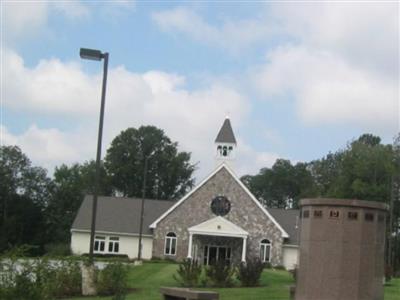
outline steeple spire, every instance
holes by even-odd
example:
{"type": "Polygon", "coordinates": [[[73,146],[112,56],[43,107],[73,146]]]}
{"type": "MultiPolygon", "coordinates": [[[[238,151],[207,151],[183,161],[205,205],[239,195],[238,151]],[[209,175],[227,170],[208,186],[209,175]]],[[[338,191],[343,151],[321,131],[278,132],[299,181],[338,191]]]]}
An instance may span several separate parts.
{"type": "Polygon", "coordinates": [[[231,143],[236,144],[236,140],[233,132],[229,117],[226,117],[222,126],[216,138],[215,143],[231,143]]]}
{"type": "Polygon", "coordinates": [[[233,168],[233,161],[235,157],[236,146],[237,144],[232,128],[231,123],[229,117],[226,117],[222,126],[218,133],[218,134],[215,140],[216,150],[216,164],[218,165],[223,162],[228,163],[233,168]]]}

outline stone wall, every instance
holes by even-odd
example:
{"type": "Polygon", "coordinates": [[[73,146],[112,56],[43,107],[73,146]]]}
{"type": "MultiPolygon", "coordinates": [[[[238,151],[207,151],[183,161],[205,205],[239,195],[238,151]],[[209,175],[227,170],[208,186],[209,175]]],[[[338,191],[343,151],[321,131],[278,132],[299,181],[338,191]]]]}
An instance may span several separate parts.
{"type": "Polygon", "coordinates": [[[154,229],[153,252],[153,257],[168,258],[179,260],[186,258],[188,253],[188,241],[189,237],[188,228],[215,217],[210,208],[210,205],[213,198],[219,195],[223,195],[228,198],[231,203],[231,211],[223,218],[225,218],[248,232],[249,236],[247,240],[247,256],[255,256],[259,257],[260,249],[260,241],[264,239],[270,240],[272,245],[271,254],[271,263],[274,265],[282,265],[282,244],[283,240],[281,231],[256,204],[225,168],[221,169],[174,210],[157,224],[157,228],[154,229]],[[177,252],[175,256],[168,256],[164,255],[164,251],[165,237],[168,232],[174,232],[177,236],[177,252]]]}

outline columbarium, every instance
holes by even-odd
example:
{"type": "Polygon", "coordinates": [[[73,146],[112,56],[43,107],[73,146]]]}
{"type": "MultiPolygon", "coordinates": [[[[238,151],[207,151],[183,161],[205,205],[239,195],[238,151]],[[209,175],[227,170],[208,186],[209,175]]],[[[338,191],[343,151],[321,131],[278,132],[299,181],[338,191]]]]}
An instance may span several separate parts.
{"type": "Polygon", "coordinates": [[[301,216],[300,253],[295,300],[383,300],[384,255],[386,213],[388,209],[386,204],[377,202],[358,200],[317,198],[319,199],[304,199],[300,200],[301,216]]]}

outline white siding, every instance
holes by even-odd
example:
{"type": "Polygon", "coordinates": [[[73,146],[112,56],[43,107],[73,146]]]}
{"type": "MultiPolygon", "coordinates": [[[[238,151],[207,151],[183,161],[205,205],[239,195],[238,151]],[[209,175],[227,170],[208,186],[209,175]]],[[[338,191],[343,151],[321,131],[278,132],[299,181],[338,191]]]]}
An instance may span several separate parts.
{"type": "MultiPolygon", "coordinates": [[[[105,250],[104,254],[109,254],[108,249],[108,238],[111,236],[115,237],[119,237],[119,254],[126,254],[131,259],[137,258],[138,254],[138,242],[139,238],[136,236],[132,236],[104,233],[97,232],[96,235],[106,236],[106,241],[105,250]]],[[[81,232],[73,231],[71,235],[71,250],[73,254],[80,255],[89,252],[90,234],[89,232],[81,232]]],[[[142,259],[151,259],[152,253],[153,238],[147,236],[142,238],[142,243],[143,247],[142,252],[142,259]]]]}
{"type": "Polygon", "coordinates": [[[287,270],[291,270],[295,268],[298,264],[298,247],[288,246],[283,246],[283,265],[287,270]]]}

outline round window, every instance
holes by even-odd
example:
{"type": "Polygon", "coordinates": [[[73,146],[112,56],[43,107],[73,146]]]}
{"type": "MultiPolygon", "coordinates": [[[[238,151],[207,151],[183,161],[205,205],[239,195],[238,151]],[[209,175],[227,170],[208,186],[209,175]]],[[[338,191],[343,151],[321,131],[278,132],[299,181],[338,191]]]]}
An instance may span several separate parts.
{"type": "Polygon", "coordinates": [[[231,203],[230,202],[226,197],[222,196],[218,196],[214,198],[211,203],[211,209],[214,214],[219,216],[223,216],[229,213],[231,207],[231,203]]]}

